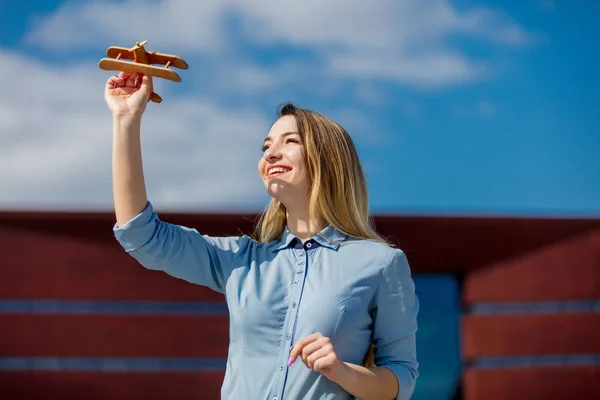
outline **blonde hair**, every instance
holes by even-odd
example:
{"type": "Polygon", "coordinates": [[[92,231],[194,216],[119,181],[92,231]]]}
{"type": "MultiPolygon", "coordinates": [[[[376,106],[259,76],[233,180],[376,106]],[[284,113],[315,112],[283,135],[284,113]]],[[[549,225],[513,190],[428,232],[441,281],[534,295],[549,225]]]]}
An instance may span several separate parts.
{"type": "MultiPolygon", "coordinates": [[[[330,225],[351,238],[365,239],[388,244],[387,240],[378,234],[375,230],[373,221],[369,214],[368,191],[363,169],[353,142],[347,131],[338,124],[327,117],[318,113],[297,107],[289,103],[280,109],[277,117],[291,116],[295,118],[299,134],[304,145],[309,186],[309,210],[311,221],[318,227],[317,215],[325,225],[330,225]]],[[[287,223],[285,205],[273,198],[264,212],[260,217],[255,228],[255,237],[262,242],[270,242],[281,239],[287,223]]],[[[374,366],[373,344],[372,343],[363,361],[364,366],[374,366]]]]}

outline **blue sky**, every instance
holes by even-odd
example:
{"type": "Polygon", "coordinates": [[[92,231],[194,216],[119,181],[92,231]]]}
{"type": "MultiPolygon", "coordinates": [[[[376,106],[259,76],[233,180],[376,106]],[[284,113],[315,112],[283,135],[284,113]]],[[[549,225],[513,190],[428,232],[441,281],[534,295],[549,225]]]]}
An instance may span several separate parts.
{"type": "Polygon", "coordinates": [[[56,1],[0,2],[0,66],[13,72],[0,79],[5,90],[0,99],[0,163],[4,193],[0,195],[0,208],[110,208],[110,118],[102,99],[103,84],[110,74],[96,68],[108,45],[128,46],[148,38],[148,50],[179,54],[190,63],[190,70],[181,72],[182,83],[156,82],[164,103],[149,107],[144,142],[148,191],[157,207],[198,211],[261,210],[267,199],[256,172],[260,143],[280,103],[290,100],[333,117],[345,126],[355,139],[367,173],[374,213],[545,215],[600,215],[600,79],[600,54],[594,50],[600,41],[600,5],[589,1],[373,1],[369,6],[338,1],[292,4],[267,0],[251,6],[239,0],[195,2],[141,1],[103,1],[64,3],[56,1]]]}

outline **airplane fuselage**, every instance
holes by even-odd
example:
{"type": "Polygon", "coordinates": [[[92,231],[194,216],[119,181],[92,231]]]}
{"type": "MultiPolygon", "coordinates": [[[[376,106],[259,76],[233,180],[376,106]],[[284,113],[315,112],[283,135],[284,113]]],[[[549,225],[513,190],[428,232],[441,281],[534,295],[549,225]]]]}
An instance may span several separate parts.
{"type": "Polygon", "coordinates": [[[148,56],[146,50],[142,47],[139,48],[134,50],[134,61],[138,63],[147,64],[149,64],[148,56]]]}

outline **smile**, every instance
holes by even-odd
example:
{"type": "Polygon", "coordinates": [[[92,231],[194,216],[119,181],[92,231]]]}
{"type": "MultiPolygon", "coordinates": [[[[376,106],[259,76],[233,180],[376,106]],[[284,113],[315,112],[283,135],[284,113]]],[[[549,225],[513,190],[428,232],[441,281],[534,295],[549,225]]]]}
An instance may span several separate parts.
{"type": "Polygon", "coordinates": [[[292,168],[282,167],[271,167],[270,169],[269,167],[267,174],[267,178],[273,178],[284,174],[292,170],[290,169],[292,168]]]}

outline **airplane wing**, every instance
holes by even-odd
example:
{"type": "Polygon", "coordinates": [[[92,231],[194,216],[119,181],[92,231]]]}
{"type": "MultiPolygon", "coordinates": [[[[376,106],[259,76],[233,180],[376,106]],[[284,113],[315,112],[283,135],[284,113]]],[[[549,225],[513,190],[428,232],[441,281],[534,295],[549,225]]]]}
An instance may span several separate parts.
{"type": "Polygon", "coordinates": [[[175,67],[181,69],[188,69],[188,64],[184,60],[177,56],[168,54],[153,52],[148,52],[149,64],[160,64],[164,65],[169,61],[171,62],[170,66],[175,67]]]}
{"type": "MultiPolygon", "coordinates": [[[[164,65],[170,62],[170,66],[184,70],[189,68],[188,64],[181,58],[175,55],[153,52],[147,52],[149,64],[153,64],[164,65]]],[[[115,59],[120,53],[121,55],[120,59],[134,60],[134,53],[128,48],[122,47],[112,46],[107,49],[107,57],[115,59]]]]}
{"type": "Polygon", "coordinates": [[[134,58],[134,53],[127,48],[114,46],[112,46],[107,49],[107,53],[106,53],[109,58],[116,58],[120,53],[121,55],[120,59],[126,59],[133,60],[134,58]]]}
{"type": "Polygon", "coordinates": [[[100,69],[105,70],[129,72],[130,73],[141,72],[149,76],[154,76],[178,82],[182,82],[180,77],[173,69],[138,63],[121,60],[116,60],[112,58],[102,58],[98,65],[100,69]]]}

